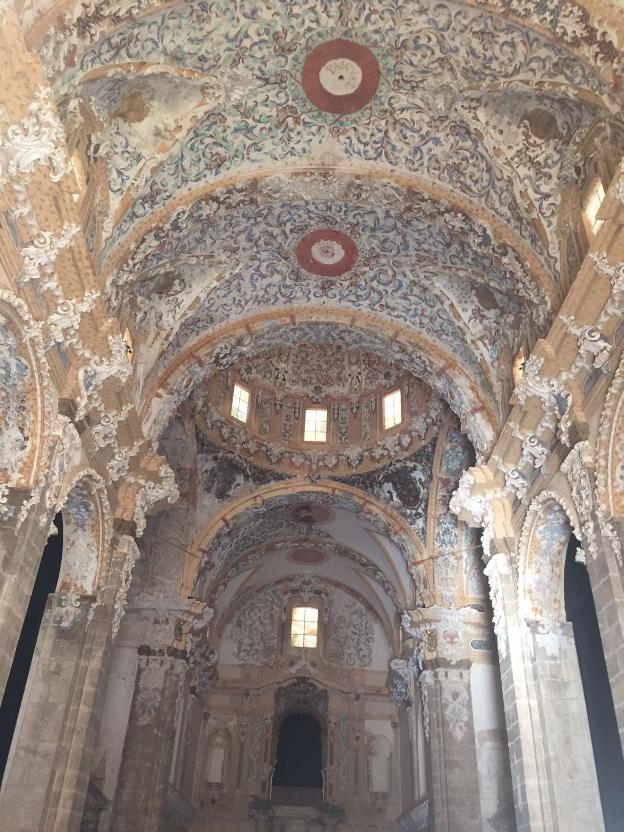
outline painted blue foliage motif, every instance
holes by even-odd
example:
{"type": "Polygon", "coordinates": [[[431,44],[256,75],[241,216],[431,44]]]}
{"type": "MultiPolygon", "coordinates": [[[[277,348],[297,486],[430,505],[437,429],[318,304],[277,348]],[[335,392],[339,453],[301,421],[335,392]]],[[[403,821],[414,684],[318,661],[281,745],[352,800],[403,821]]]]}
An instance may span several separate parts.
{"type": "Polygon", "coordinates": [[[309,163],[323,146],[347,164],[387,166],[439,183],[482,205],[517,231],[551,269],[555,252],[554,220],[559,196],[558,169],[571,135],[594,117],[597,107],[579,102],[575,88],[586,90],[615,110],[610,88],[597,69],[536,32],[498,16],[456,3],[390,0],[382,4],[356,0],[346,6],[331,2],[236,1],[180,3],[126,23],[77,56],[62,39],[51,37],[42,50],[52,73],[65,68],[56,83],[57,96],[69,95],[85,75],[101,67],[148,64],[165,76],[187,74],[192,124],[164,129],[170,149],[147,155],[116,114],[121,90],[126,98],[142,94],[153,128],[162,132],[166,107],[142,77],[124,78],[125,71],[87,90],[111,128],[108,150],[113,209],[129,185],[133,187],[132,202],[107,244],[106,255],[142,219],[173,196],[226,174],[247,173],[266,166],[309,163]],[[379,62],[382,79],[372,103],[357,113],[341,118],[315,109],[302,91],[300,79],[304,58],[321,41],[339,37],[367,45],[379,62]],[[532,133],[530,112],[537,107],[550,113],[550,129],[547,137],[532,133]],[[546,247],[532,217],[534,210],[551,236],[546,247]],[[550,92],[536,91],[535,84],[547,82],[550,92]]]}

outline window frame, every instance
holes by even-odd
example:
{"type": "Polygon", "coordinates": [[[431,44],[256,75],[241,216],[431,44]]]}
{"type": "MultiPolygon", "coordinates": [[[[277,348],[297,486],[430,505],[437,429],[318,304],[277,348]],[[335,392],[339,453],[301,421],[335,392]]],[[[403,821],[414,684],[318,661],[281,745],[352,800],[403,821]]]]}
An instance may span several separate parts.
{"type": "MultiPolygon", "coordinates": [[[[229,416],[239,424],[248,424],[250,419],[251,403],[251,390],[247,388],[243,385],[235,381],[232,388],[232,394],[230,398],[229,416]],[[241,419],[233,412],[235,407],[234,403],[237,390],[240,390],[247,394],[246,411],[245,420],[241,419]]],[[[239,401],[241,400],[239,396],[239,401]]]]}
{"type": "Polygon", "coordinates": [[[601,176],[597,174],[591,181],[584,191],[582,202],[582,212],[583,220],[588,237],[591,239],[597,235],[606,221],[598,218],[606,196],[606,188],[601,176]],[[601,190],[602,194],[598,203],[592,221],[590,209],[601,190]]]}
{"type": "Polygon", "coordinates": [[[403,424],[404,418],[403,397],[402,388],[398,387],[382,395],[382,404],[381,411],[382,429],[384,433],[399,427],[403,424]],[[399,411],[399,420],[391,425],[386,427],[386,401],[391,397],[396,397],[398,393],[399,411]]]}
{"type": "MultiPolygon", "coordinates": [[[[329,426],[329,409],[320,407],[305,407],[304,411],[303,428],[303,441],[307,444],[327,444],[328,440],[329,426]],[[324,439],[308,439],[306,438],[308,418],[308,413],[313,413],[325,413],[325,423],[324,439]]],[[[314,427],[314,432],[316,437],[318,421],[315,420],[314,427]]]]}
{"type": "Polygon", "coordinates": [[[289,649],[298,650],[318,650],[320,645],[320,631],[321,617],[319,607],[308,602],[300,601],[296,601],[291,604],[287,633],[287,644],[289,649]],[[302,621],[304,629],[306,623],[312,623],[306,621],[305,612],[309,610],[315,611],[316,615],[315,619],[316,627],[316,633],[313,635],[305,634],[305,628],[303,633],[293,633],[293,629],[295,622],[295,611],[299,609],[304,610],[304,617],[302,621]],[[299,645],[293,643],[293,638],[297,636],[301,638],[303,643],[299,645]],[[314,645],[305,645],[305,638],[314,638],[314,645]]]}

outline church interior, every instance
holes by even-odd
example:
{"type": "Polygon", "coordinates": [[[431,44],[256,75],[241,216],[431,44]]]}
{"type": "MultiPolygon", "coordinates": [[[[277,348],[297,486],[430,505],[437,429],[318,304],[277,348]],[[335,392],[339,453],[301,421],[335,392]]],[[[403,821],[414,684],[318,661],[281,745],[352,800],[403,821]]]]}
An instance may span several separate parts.
{"type": "Polygon", "coordinates": [[[624,6],[622,0],[0,0],[0,829],[4,832],[624,832],[624,6]]]}

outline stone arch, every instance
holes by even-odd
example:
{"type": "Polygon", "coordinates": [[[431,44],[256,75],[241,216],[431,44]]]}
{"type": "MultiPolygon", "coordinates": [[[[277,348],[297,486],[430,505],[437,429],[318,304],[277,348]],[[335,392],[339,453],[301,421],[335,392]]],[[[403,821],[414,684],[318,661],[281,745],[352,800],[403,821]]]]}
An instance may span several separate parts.
{"type": "Polygon", "coordinates": [[[94,594],[106,571],[106,562],[111,534],[111,512],[103,481],[94,471],[80,469],[68,478],[61,490],[57,505],[63,516],[63,554],[58,587],[59,591],[70,591],[82,594],[94,594]]]}
{"type": "Polygon", "coordinates": [[[165,367],[151,371],[143,389],[140,411],[152,440],[156,442],[175,410],[191,393],[194,388],[216,367],[228,360],[229,351],[236,340],[258,334],[267,326],[327,323],[348,326],[357,331],[372,334],[384,340],[388,350],[397,346],[426,364],[422,377],[458,415],[475,448],[483,453],[494,442],[498,427],[498,418],[493,398],[477,384],[466,368],[446,350],[422,337],[410,326],[384,320],[376,314],[331,306],[317,307],[291,307],[259,313],[229,324],[216,326],[192,344],[184,347],[174,361],[165,367]],[[477,402],[477,406],[470,408],[467,402],[477,402]]]}
{"type": "Polygon", "coordinates": [[[579,534],[575,511],[560,494],[547,491],[538,495],[530,505],[525,519],[520,544],[519,565],[518,608],[521,619],[549,624],[565,621],[564,582],[564,571],[568,542],[572,533],[579,534]]]}
{"type": "Polygon", "coordinates": [[[188,550],[182,581],[181,594],[187,597],[192,591],[195,578],[202,559],[201,554],[209,549],[211,543],[219,531],[230,526],[237,516],[250,509],[257,508],[276,497],[306,493],[315,493],[333,496],[343,496],[353,499],[360,509],[371,514],[386,528],[396,536],[396,541],[405,558],[409,558],[413,564],[425,564],[426,555],[423,545],[405,519],[391,508],[384,505],[375,498],[351,486],[333,481],[318,480],[311,483],[309,479],[298,479],[270,485],[258,489],[254,492],[229,502],[221,511],[212,516],[208,522],[195,538],[188,550]]]}
{"type": "Polygon", "coordinates": [[[3,415],[0,424],[0,495],[13,487],[31,490],[42,479],[50,437],[50,426],[53,420],[53,398],[43,341],[25,304],[10,292],[0,289],[0,397],[3,402],[3,415]]]}

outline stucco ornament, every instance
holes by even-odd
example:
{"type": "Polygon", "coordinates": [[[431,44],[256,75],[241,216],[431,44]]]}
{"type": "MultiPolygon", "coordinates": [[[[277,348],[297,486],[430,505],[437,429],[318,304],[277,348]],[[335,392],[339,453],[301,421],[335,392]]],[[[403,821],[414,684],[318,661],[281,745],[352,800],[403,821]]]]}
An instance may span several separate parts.
{"type": "Polygon", "coordinates": [[[560,316],[559,317],[568,332],[577,338],[578,352],[570,369],[565,375],[574,379],[582,369],[588,372],[594,369],[607,371],[612,347],[597,325],[586,325],[580,326],[576,324],[574,316],[560,316]]]}
{"type": "Polygon", "coordinates": [[[140,553],[137,545],[133,538],[126,535],[120,538],[117,544],[117,555],[123,558],[123,563],[121,569],[119,585],[114,602],[114,611],[112,625],[112,638],[116,638],[119,628],[127,607],[127,597],[132,578],[132,572],[136,563],[140,556],[140,553]]]}
{"type": "Polygon", "coordinates": [[[609,389],[601,418],[596,453],[597,514],[603,523],[609,523],[613,520],[621,520],[624,516],[624,431],[621,426],[624,414],[624,356],[620,361],[613,381],[609,389]]]}
{"type": "Polygon", "coordinates": [[[205,698],[218,682],[218,672],[217,668],[218,658],[217,651],[210,641],[210,625],[214,616],[214,609],[206,604],[194,602],[187,616],[191,619],[188,624],[183,625],[186,632],[185,646],[190,674],[190,681],[193,692],[205,698]]]}
{"type": "Polygon", "coordinates": [[[616,530],[600,509],[596,498],[593,472],[595,465],[594,453],[588,441],[584,440],[576,444],[568,454],[560,469],[566,474],[578,514],[579,528],[577,535],[583,545],[585,553],[593,560],[598,556],[600,549],[599,534],[611,549],[619,566],[622,566],[622,553],[620,540],[616,530]]]}
{"type": "Polygon", "coordinates": [[[133,518],[137,529],[137,535],[141,535],[145,529],[147,512],[156,504],[165,499],[171,505],[179,499],[179,491],[173,469],[166,463],[162,463],[158,473],[158,481],[144,479],[143,484],[135,499],[135,510],[133,518]]]}
{"type": "Polygon", "coordinates": [[[101,525],[100,506],[94,483],[86,478],[82,478],[71,487],[66,497],[62,489],[54,509],[63,511],[63,533],[64,553],[59,582],[62,587],[66,587],[89,593],[94,592],[100,567],[100,557],[103,540],[101,525]]]}
{"type": "Polygon", "coordinates": [[[82,300],[74,301],[66,299],[60,302],[53,312],[49,314],[43,326],[47,329],[47,337],[46,344],[48,349],[56,343],[72,346],[79,343],[78,334],[81,318],[84,313],[92,310],[99,295],[96,291],[88,291],[82,300]]]}
{"type": "Polygon", "coordinates": [[[126,344],[120,335],[109,335],[108,339],[109,351],[109,356],[95,354],[84,348],[80,351],[84,357],[88,359],[88,363],[79,370],[79,380],[81,391],[77,412],[76,419],[83,419],[88,409],[93,408],[105,412],[99,396],[99,390],[104,382],[110,378],[115,378],[124,383],[132,376],[133,370],[128,357],[126,344]]]}
{"type": "Polygon", "coordinates": [[[482,541],[483,557],[486,561],[491,556],[491,542],[494,535],[494,517],[490,498],[482,494],[472,494],[477,481],[474,475],[468,470],[461,474],[459,483],[450,500],[449,505],[450,511],[473,526],[483,528],[482,541]]]}
{"type": "Polygon", "coordinates": [[[525,519],[519,550],[519,569],[518,608],[520,619],[526,623],[536,622],[543,633],[558,631],[559,624],[565,618],[562,579],[567,547],[571,532],[571,521],[562,504],[561,497],[557,499],[548,492],[544,492],[532,501],[525,519]]]}
{"type": "Polygon", "coordinates": [[[511,574],[508,556],[503,553],[497,553],[492,555],[484,570],[489,582],[489,590],[493,613],[493,626],[497,641],[498,650],[501,661],[506,659],[508,652],[508,642],[507,625],[504,604],[504,588],[503,583],[506,576],[511,574]]]}
{"type": "Polygon", "coordinates": [[[81,600],[81,595],[75,591],[69,590],[70,591],[60,593],[56,596],[54,612],[52,618],[54,625],[62,629],[71,629],[77,623],[83,620],[85,616],[85,610],[82,605],[81,600]]]}
{"type": "Polygon", "coordinates": [[[423,713],[423,725],[425,737],[428,743],[430,740],[430,724],[429,703],[430,691],[435,681],[434,671],[430,669],[425,669],[420,675],[419,682],[421,694],[423,713]]]}
{"type": "Polygon", "coordinates": [[[70,246],[80,231],[79,226],[67,222],[58,236],[40,229],[31,243],[21,249],[20,253],[23,259],[23,271],[18,281],[21,285],[33,280],[40,280],[42,289],[51,291],[60,295],[60,289],[54,265],[57,256],[60,251],[70,246]]]}
{"type": "Polygon", "coordinates": [[[51,91],[49,87],[40,86],[36,91],[34,99],[27,105],[30,115],[23,117],[19,123],[8,126],[0,140],[0,181],[21,177],[29,177],[37,165],[50,165],[50,180],[57,182],[70,171],[66,148],[65,132],[55,110],[51,91]]]}
{"type": "Polygon", "coordinates": [[[624,310],[624,263],[619,261],[613,264],[609,263],[605,252],[596,252],[589,255],[596,267],[598,274],[609,279],[611,286],[611,292],[608,300],[597,321],[596,326],[600,329],[609,318],[620,318],[624,310]]]}
{"type": "Polygon", "coordinates": [[[437,670],[436,674],[440,684],[442,709],[446,725],[454,739],[458,742],[462,740],[466,733],[468,727],[469,711],[469,683],[463,671],[447,670],[437,670]]]}
{"type": "Polygon", "coordinates": [[[154,720],[160,705],[167,673],[169,669],[169,661],[153,657],[141,657],[139,659],[139,667],[135,692],[134,707],[137,725],[148,725],[154,720]]]}
{"type": "Polygon", "coordinates": [[[32,383],[32,373],[30,365],[20,354],[18,334],[9,325],[8,320],[0,314],[0,390],[3,408],[0,418],[0,473],[6,493],[19,479],[23,464],[29,452],[31,444],[31,424],[33,417],[30,395],[32,383]]]}
{"type": "Polygon", "coordinates": [[[411,701],[410,694],[412,687],[412,680],[417,681],[423,669],[422,662],[422,652],[419,645],[417,644],[411,657],[407,659],[403,658],[395,658],[390,661],[390,670],[398,677],[393,680],[390,689],[393,699],[399,704],[409,705],[411,701]]]}

